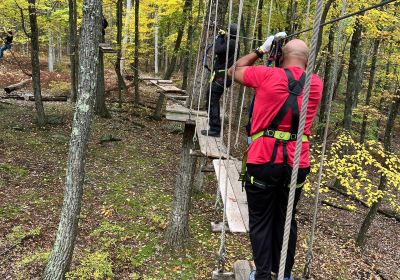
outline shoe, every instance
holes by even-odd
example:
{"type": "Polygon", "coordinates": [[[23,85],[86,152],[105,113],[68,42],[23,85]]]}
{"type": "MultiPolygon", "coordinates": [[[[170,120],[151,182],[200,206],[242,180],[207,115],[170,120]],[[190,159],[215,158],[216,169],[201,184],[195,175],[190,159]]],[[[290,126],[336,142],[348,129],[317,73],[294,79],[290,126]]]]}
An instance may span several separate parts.
{"type": "Polygon", "coordinates": [[[201,133],[202,135],[207,136],[207,135],[211,137],[220,137],[220,132],[215,131],[211,130],[202,130],[201,133]]]}
{"type": "Polygon", "coordinates": [[[255,270],[251,271],[251,272],[249,276],[249,280],[255,280],[256,270],[255,270]]]}

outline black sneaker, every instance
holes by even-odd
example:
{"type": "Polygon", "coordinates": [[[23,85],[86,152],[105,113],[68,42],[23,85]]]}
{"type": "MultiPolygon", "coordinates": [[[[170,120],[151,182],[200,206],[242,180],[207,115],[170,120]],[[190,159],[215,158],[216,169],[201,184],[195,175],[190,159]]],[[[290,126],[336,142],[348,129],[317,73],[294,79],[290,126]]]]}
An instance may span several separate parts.
{"type": "Polygon", "coordinates": [[[211,130],[202,130],[201,133],[203,135],[207,136],[207,135],[211,137],[220,137],[220,132],[215,131],[211,130]]]}

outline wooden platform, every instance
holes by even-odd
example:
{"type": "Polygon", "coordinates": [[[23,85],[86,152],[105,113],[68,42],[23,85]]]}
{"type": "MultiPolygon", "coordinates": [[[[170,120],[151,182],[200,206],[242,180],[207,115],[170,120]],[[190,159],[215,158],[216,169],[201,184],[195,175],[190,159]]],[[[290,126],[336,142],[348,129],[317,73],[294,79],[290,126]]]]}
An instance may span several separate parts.
{"type": "MultiPolygon", "coordinates": [[[[189,114],[190,110],[184,106],[183,105],[172,102],[167,102],[166,109],[166,119],[172,121],[182,122],[186,122],[189,118],[189,114]]],[[[196,118],[197,114],[197,110],[192,110],[192,114],[190,119],[194,121],[196,118]]],[[[205,111],[199,111],[199,116],[203,117],[207,117],[207,112],[205,111]]]]}
{"type": "Polygon", "coordinates": [[[106,43],[101,43],[99,44],[100,50],[104,53],[117,53],[117,50],[113,49],[111,45],[106,43]]]}
{"type": "Polygon", "coordinates": [[[228,164],[228,160],[221,160],[221,170],[219,169],[220,165],[220,161],[217,158],[213,163],[217,178],[219,187],[221,194],[223,203],[226,204],[226,214],[230,232],[235,233],[245,233],[249,231],[249,217],[246,193],[242,189],[242,184],[239,180],[239,173],[241,162],[237,160],[229,160],[229,166],[228,164]],[[227,201],[225,201],[225,194],[227,190],[227,201]]]}
{"type": "Polygon", "coordinates": [[[199,117],[196,121],[196,131],[198,139],[201,152],[203,155],[207,155],[207,157],[212,158],[219,158],[221,154],[223,159],[227,158],[227,153],[226,155],[227,150],[225,146],[222,144],[222,138],[220,137],[208,137],[204,135],[200,134],[202,130],[207,130],[208,128],[207,117],[199,117]]]}

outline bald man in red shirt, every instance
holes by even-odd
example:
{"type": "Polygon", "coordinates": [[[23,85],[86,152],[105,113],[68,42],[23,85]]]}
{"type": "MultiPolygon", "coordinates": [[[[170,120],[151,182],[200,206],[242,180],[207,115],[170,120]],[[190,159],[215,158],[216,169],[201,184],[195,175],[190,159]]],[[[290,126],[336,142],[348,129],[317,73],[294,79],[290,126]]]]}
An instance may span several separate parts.
{"type": "MultiPolygon", "coordinates": [[[[288,198],[290,181],[299,123],[299,119],[303,98],[303,91],[308,60],[308,48],[305,42],[296,39],[289,41],[283,49],[283,54],[280,60],[280,67],[253,66],[254,63],[270,50],[272,43],[277,36],[282,38],[282,32],[276,35],[269,37],[265,43],[254,52],[243,57],[237,61],[234,75],[236,82],[255,89],[255,99],[251,119],[250,136],[252,140],[247,153],[247,170],[245,178],[245,188],[248,200],[249,214],[250,237],[256,269],[251,274],[249,280],[269,280],[278,272],[288,198]]],[[[323,84],[321,80],[317,75],[313,73],[302,147],[300,165],[295,200],[284,279],[292,279],[291,272],[294,262],[297,234],[297,226],[295,218],[295,210],[301,194],[303,184],[310,170],[309,151],[310,147],[309,138],[313,121],[317,113],[319,104],[322,96],[323,84]]],[[[233,77],[234,67],[230,67],[228,74],[233,77]]]]}

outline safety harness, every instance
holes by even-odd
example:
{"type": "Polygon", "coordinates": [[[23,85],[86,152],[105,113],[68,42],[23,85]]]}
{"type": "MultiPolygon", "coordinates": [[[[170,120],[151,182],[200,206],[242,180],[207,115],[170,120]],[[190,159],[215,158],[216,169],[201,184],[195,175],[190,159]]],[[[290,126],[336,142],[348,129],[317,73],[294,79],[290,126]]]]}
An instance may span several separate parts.
{"type": "MultiPolygon", "coordinates": [[[[299,80],[295,80],[290,70],[284,69],[288,80],[288,90],[289,94],[287,99],[278,112],[267,129],[263,130],[251,135],[251,119],[254,106],[255,98],[253,99],[249,114],[249,122],[246,128],[249,136],[248,138],[249,145],[253,142],[262,137],[269,137],[275,139],[274,149],[269,163],[273,164],[276,158],[279,146],[282,145],[283,155],[283,162],[286,166],[288,160],[287,143],[291,141],[297,141],[297,137],[299,124],[299,115],[298,98],[302,93],[304,87],[306,75],[304,72],[299,80]],[[291,109],[292,115],[291,126],[290,131],[279,131],[278,128],[282,121],[289,111],[291,109]]],[[[247,150],[242,160],[242,170],[240,178],[244,185],[246,181],[264,188],[268,185],[256,179],[247,173],[247,150]]],[[[308,136],[303,134],[302,141],[305,142],[309,141],[308,136]]]]}

